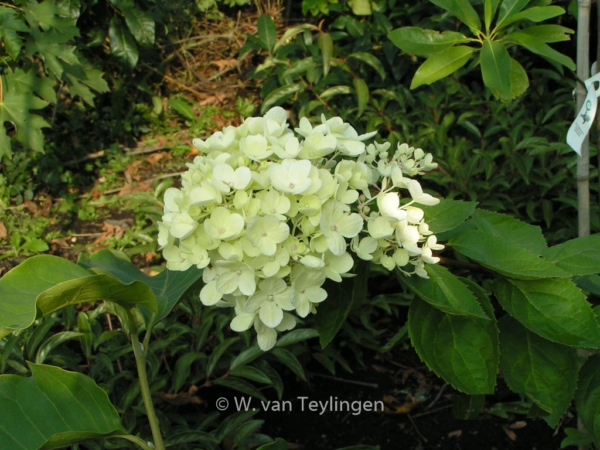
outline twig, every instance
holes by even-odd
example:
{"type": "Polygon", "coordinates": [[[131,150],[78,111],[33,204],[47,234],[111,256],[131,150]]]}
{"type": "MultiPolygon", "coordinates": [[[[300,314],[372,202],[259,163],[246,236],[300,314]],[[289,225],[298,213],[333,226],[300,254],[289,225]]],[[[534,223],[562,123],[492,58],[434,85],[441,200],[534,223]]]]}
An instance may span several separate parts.
{"type": "Polygon", "coordinates": [[[446,405],[436,409],[424,412],[413,416],[414,419],[428,415],[433,414],[438,412],[452,407],[452,405],[446,405]]]}
{"type": "Polygon", "coordinates": [[[408,417],[414,429],[420,438],[426,443],[429,441],[420,433],[420,432],[414,421],[410,414],[407,414],[408,417]]]}
{"type": "Polygon", "coordinates": [[[437,402],[441,397],[441,396],[448,385],[446,382],[439,391],[435,398],[433,400],[426,408],[426,410],[428,410],[432,408],[437,402]]]}
{"type": "Polygon", "coordinates": [[[333,380],[350,384],[374,388],[379,388],[378,384],[364,382],[344,379],[336,377],[323,374],[313,373],[309,373],[309,375],[320,377],[333,380]]]}
{"type": "MultiPolygon", "coordinates": [[[[143,148],[139,150],[132,150],[128,148],[122,147],[120,148],[125,151],[127,156],[132,156],[136,155],[152,153],[165,150],[169,150],[169,147],[143,148]]],[[[89,160],[97,159],[103,157],[107,151],[101,149],[100,151],[89,154],[81,158],[74,160],[69,161],[64,164],[66,165],[74,165],[89,160]]]]}

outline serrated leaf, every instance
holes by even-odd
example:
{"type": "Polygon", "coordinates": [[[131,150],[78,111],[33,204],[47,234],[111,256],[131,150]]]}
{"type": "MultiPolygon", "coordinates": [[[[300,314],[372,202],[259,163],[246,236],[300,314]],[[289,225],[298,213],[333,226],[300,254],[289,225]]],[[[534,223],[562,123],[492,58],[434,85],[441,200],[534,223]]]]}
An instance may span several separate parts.
{"type": "Polygon", "coordinates": [[[537,255],[543,255],[547,248],[547,244],[540,227],[531,225],[510,216],[503,214],[486,210],[478,209],[473,213],[473,219],[478,229],[526,249],[537,255]]]}
{"type": "Polygon", "coordinates": [[[419,298],[414,298],[409,309],[408,325],[411,341],[420,358],[435,373],[461,392],[473,395],[493,394],[498,364],[498,334],[495,321],[463,316],[445,314],[419,298]]]}
{"type": "Polygon", "coordinates": [[[418,205],[425,213],[425,220],[432,232],[436,234],[451,230],[455,228],[465,221],[473,212],[477,202],[467,202],[458,200],[442,199],[439,204],[432,206],[418,205]]]}
{"type": "Polygon", "coordinates": [[[275,24],[273,19],[270,15],[264,14],[258,18],[257,26],[258,28],[258,36],[265,49],[271,54],[275,45],[277,36],[277,32],[275,24]]]}
{"type": "Polygon", "coordinates": [[[131,69],[136,66],[139,58],[139,52],[134,38],[118,16],[119,15],[114,15],[110,22],[109,27],[108,34],[110,42],[111,53],[117,58],[127,65],[131,69]]]}
{"type": "Polygon", "coordinates": [[[434,30],[424,29],[417,27],[404,27],[391,31],[387,36],[396,46],[407,53],[426,57],[451,47],[456,44],[461,43],[468,43],[469,39],[461,33],[450,31],[441,32],[434,30]]]}
{"type": "Polygon", "coordinates": [[[79,31],[75,25],[76,21],[71,18],[61,17],[62,10],[57,6],[53,0],[46,0],[40,3],[35,0],[27,0],[26,6],[23,10],[25,18],[32,28],[40,27],[45,30],[53,29],[62,34],[73,37],[79,35],[79,31]]]}
{"type": "Polygon", "coordinates": [[[499,302],[506,311],[531,331],[550,341],[574,347],[591,348],[600,348],[600,327],[590,305],[583,294],[572,281],[563,279],[552,279],[521,281],[523,280],[507,280],[497,279],[493,285],[494,293],[499,302]]]}
{"type": "Polygon", "coordinates": [[[590,293],[600,296],[600,276],[596,275],[590,275],[592,276],[576,277],[574,280],[578,287],[590,293]]]}
{"type": "Polygon", "coordinates": [[[77,373],[71,373],[55,367],[44,365],[30,364],[32,377],[23,377],[15,375],[0,375],[0,400],[5,407],[0,409],[0,448],[7,449],[17,448],[26,450],[53,449],[62,448],[88,439],[127,434],[121,425],[118,413],[109,400],[107,395],[90,377],[77,373]]]}
{"type": "Polygon", "coordinates": [[[559,344],[551,342],[531,332],[510,316],[505,316],[499,321],[500,337],[500,367],[507,383],[511,390],[517,393],[526,395],[548,414],[542,417],[554,428],[570,404],[576,390],[578,370],[578,361],[575,349],[559,344]]]}
{"type": "Polygon", "coordinates": [[[565,41],[571,40],[569,34],[573,34],[575,32],[573,30],[568,28],[557,25],[537,25],[521,30],[522,33],[528,34],[535,37],[540,40],[546,43],[551,43],[565,41]]]}
{"type": "Polygon", "coordinates": [[[506,49],[502,43],[485,39],[483,42],[480,57],[480,65],[484,84],[490,88],[498,91],[503,98],[509,98],[511,93],[510,74],[510,57],[506,49]]]}
{"type": "Polygon", "coordinates": [[[466,231],[457,234],[446,244],[460,253],[486,267],[503,275],[522,280],[545,278],[570,278],[570,274],[526,249],[503,238],[481,231],[466,231]]]}
{"type": "Polygon", "coordinates": [[[65,69],[65,65],[80,66],[80,61],[75,53],[76,47],[65,44],[66,40],[58,33],[53,31],[49,32],[40,32],[37,28],[31,31],[26,48],[26,53],[29,57],[37,52],[44,62],[46,69],[52,72],[57,78],[61,78],[65,69]]]}
{"type": "Polygon", "coordinates": [[[333,52],[333,39],[329,33],[319,33],[318,41],[319,49],[320,47],[323,63],[323,71],[324,77],[328,75],[330,69],[333,52]]]}
{"type": "Polygon", "coordinates": [[[143,46],[150,46],[154,44],[155,38],[155,22],[150,14],[135,7],[123,11],[125,21],[129,30],[138,43],[143,46]]]}
{"type": "Polygon", "coordinates": [[[278,88],[268,94],[264,100],[261,109],[261,114],[265,114],[272,106],[276,106],[281,104],[290,96],[303,89],[305,87],[301,84],[293,84],[278,88]]]}
{"type": "Polygon", "coordinates": [[[401,282],[406,285],[422,299],[441,311],[447,314],[476,317],[484,320],[488,320],[488,316],[482,309],[479,303],[466,285],[457,277],[448,271],[445,267],[438,265],[427,265],[425,269],[430,278],[426,279],[416,276],[407,277],[398,272],[398,276],[401,282]]]}
{"type": "Polygon", "coordinates": [[[504,39],[515,42],[524,47],[533,53],[538,54],[548,59],[563,65],[571,70],[576,70],[576,67],[573,61],[568,57],[560,53],[553,49],[537,37],[530,34],[519,31],[515,31],[505,36],[504,39]]]}
{"type": "Polygon", "coordinates": [[[545,252],[544,257],[557,266],[567,271],[573,275],[591,275],[600,273],[600,233],[594,235],[577,238],[552,247],[545,252]]]}
{"type": "Polygon", "coordinates": [[[148,285],[155,294],[158,304],[158,311],[155,315],[145,308],[140,308],[146,319],[147,326],[157,323],[166,317],[189,288],[201,279],[202,270],[192,267],[185,271],[171,271],[167,269],[155,276],[150,277],[142,272],[129,261],[118,256],[110,250],[103,250],[90,255],[82,254],[77,264],[83,267],[110,274],[126,284],[136,281],[140,281],[148,285]]]}
{"type": "Polygon", "coordinates": [[[431,0],[432,3],[446,10],[473,29],[479,30],[481,27],[481,23],[477,13],[468,0],[431,0]]]}
{"type": "Polygon", "coordinates": [[[412,80],[410,89],[414,89],[422,85],[428,85],[445,77],[455,72],[466,64],[475,50],[474,48],[466,46],[455,46],[437,53],[430,57],[419,67],[412,80]]]}
{"type": "Polygon", "coordinates": [[[370,66],[378,73],[383,81],[386,77],[386,72],[382,64],[377,57],[369,53],[365,52],[355,52],[348,55],[347,59],[355,59],[361,61],[370,66]]]}
{"type": "Polygon", "coordinates": [[[29,28],[15,9],[0,6],[0,38],[3,38],[4,43],[4,47],[9,56],[15,60],[19,58],[23,44],[23,40],[16,32],[30,32],[29,28]]]}
{"type": "Polygon", "coordinates": [[[326,281],[325,286],[328,296],[325,301],[319,304],[315,320],[315,326],[319,334],[321,347],[324,348],[330,343],[343,325],[354,306],[363,301],[366,296],[367,290],[367,281],[370,267],[369,263],[362,260],[355,263],[353,271],[357,276],[350,278],[343,278],[341,283],[334,282],[330,280],[326,281]]]}
{"type": "Polygon", "coordinates": [[[579,380],[575,399],[578,416],[584,426],[586,431],[591,434],[597,444],[600,440],[600,355],[597,354],[590,357],[585,363],[581,369],[579,375],[579,380]]]}
{"type": "Polygon", "coordinates": [[[509,25],[520,21],[527,20],[534,22],[541,22],[556,17],[565,13],[563,8],[556,6],[538,6],[529,8],[511,16],[502,22],[502,27],[505,27],[509,25]]]}
{"type": "Polygon", "coordinates": [[[356,95],[357,105],[357,117],[360,117],[364,112],[368,103],[369,97],[369,89],[367,83],[361,78],[354,78],[353,83],[356,95]]]}
{"type": "Polygon", "coordinates": [[[59,0],[55,2],[57,7],[60,11],[60,15],[68,17],[72,19],[78,19],[80,15],[81,9],[81,0],[59,0]]]}

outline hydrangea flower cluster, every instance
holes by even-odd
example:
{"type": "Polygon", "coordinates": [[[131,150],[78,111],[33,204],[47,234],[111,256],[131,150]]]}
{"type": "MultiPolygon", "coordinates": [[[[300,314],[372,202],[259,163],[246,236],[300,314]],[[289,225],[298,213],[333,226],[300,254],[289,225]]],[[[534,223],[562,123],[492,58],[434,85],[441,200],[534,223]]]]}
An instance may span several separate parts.
{"type": "Polygon", "coordinates": [[[303,318],[317,311],[317,305],[328,297],[322,286],[327,278],[339,282],[351,272],[354,262],[350,252],[360,259],[427,278],[424,265],[438,262],[432,251],[443,249],[424,221],[424,212],[415,205],[435,205],[440,201],[423,191],[419,182],[412,178],[436,167],[431,155],[402,143],[391,153],[389,143],[364,144],[376,133],[361,134],[337,116],[314,126],[305,118],[301,119],[295,134],[289,127],[285,110],[275,106],[262,117],[246,119],[240,127],[229,126],[205,140],[195,139],[193,143],[200,153],[182,176],[182,188],[169,188],[164,195],[164,214],[159,225],[159,242],[169,270],[185,270],[194,265],[202,269],[205,285],[199,294],[203,304],[235,307],[236,316],[231,323],[231,329],[240,332],[255,327],[260,348],[266,351],[275,345],[278,331],[291,330],[296,324],[294,313],[303,318]],[[399,189],[408,190],[408,196],[400,198],[399,189]]]}

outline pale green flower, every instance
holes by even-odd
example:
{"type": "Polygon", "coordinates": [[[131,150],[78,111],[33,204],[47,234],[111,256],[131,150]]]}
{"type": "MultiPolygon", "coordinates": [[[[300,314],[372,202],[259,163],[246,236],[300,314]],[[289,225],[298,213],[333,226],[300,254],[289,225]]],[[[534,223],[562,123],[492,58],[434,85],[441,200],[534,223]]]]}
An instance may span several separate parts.
{"type": "Polygon", "coordinates": [[[225,240],[231,239],[237,237],[242,231],[244,227],[244,219],[238,213],[232,213],[224,207],[218,207],[213,210],[209,219],[204,220],[204,227],[207,234],[211,237],[216,239],[225,240]]]}
{"type": "Polygon", "coordinates": [[[282,192],[292,194],[300,194],[304,192],[311,186],[312,182],[310,175],[312,164],[307,160],[297,160],[285,159],[281,164],[273,163],[269,165],[268,174],[274,188],[282,192]]]}
{"type": "Polygon", "coordinates": [[[368,261],[373,260],[373,254],[378,247],[378,243],[377,240],[371,237],[366,237],[358,241],[358,237],[355,237],[352,242],[351,248],[358,257],[363,260],[368,261]]]}
{"type": "Polygon", "coordinates": [[[354,262],[352,257],[347,251],[341,255],[335,255],[327,251],[324,255],[325,267],[322,269],[328,278],[339,283],[343,280],[341,275],[346,274],[351,270],[354,265],[354,262]]]}
{"type": "Polygon", "coordinates": [[[217,164],[213,169],[213,177],[224,187],[219,189],[220,191],[227,193],[232,188],[238,190],[243,190],[250,184],[252,177],[251,170],[247,167],[239,167],[234,170],[229,164],[217,164]]]}
{"type": "Polygon", "coordinates": [[[345,252],[346,246],[346,242],[344,238],[351,238],[357,235],[362,229],[363,224],[363,220],[357,213],[349,213],[350,208],[346,205],[337,201],[330,201],[323,207],[320,220],[320,227],[322,232],[326,237],[329,248],[333,254],[340,256],[345,252]]]}
{"type": "Polygon", "coordinates": [[[259,284],[259,290],[247,300],[245,311],[247,313],[253,313],[257,311],[262,322],[268,327],[273,328],[279,325],[283,318],[283,310],[289,311],[295,309],[290,300],[290,291],[285,281],[279,278],[269,278],[262,280],[259,284]]]}
{"type": "Polygon", "coordinates": [[[400,207],[400,198],[396,192],[391,192],[389,193],[381,193],[377,195],[377,205],[382,216],[391,220],[400,221],[406,219],[407,215],[406,211],[400,207]]]}
{"type": "Polygon", "coordinates": [[[335,137],[331,135],[325,135],[318,133],[313,133],[306,137],[306,138],[303,142],[303,149],[298,153],[299,157],[312,160],[324,157],[334,152],[337,145],[337,141],[335,137]]]}
{"type": "Polygon", "coordinates": [[[288,226],[273,215],[268,215],[264,216],[256,216],[251,218],[248,223],[246,231],[246,235],[255,247],[259,248],[262,254],[269,256],[275,255],[277,249],[277,245],[284,241],[289,235],[290,231],[288,226]]]}
{"type": "Polygon", "coordinates": [[[394,229],[390,223],[390,221],[384,217],[378,216],[373,219],[369,218],[367,225],[368,231],[371,237],[375,239],[386,239],[391,237],[394,233],[394,229]]]}
{"type": "Polygon", "coordinates": [[[239,143],[240,149],[243,154],[249,158],[255,161],[263,160],[271,155],[273,152],[272,148],[268,145],[268,141],[264,136],[260,135],[250,135],[246,137],[241,139],[239,143]]]}
{"type": "Polygon", "coordinates": [[[261,194],[257,195],[260,201],[260,206],[261,210],[264,214],[268,214],[279,215],[281,216],[285,214],[290,210],[291,204],[290,200],[285,195],[273,190],[268,191],[262,191],[261,194]]]}
{"type": "Polygon", "coordinates": [[[437,205],[440,201],[439,199],[434,197],[429,194],[424,193],[421,186],[417,180],[411,180],[406,183],[414,202],[425,205],[430,206],[437,205]]]}
{"type": "Polygon", "coordinates": [[[325,273],[321,271],[305,271],[298,276],[294,281],[292,285],[292,302],[299,316],[304,318],[311,312],[312,304],[324,301],[327,297],[327,292],[323,289],[321,287],[326,278],[325,273]]]}
{"type": "Polygon", "coordinates": [[[223,294],[230,294],[235,293],[238,288],[242,295],[248,296],[253,295],[256,289],[256,280],[254,270],[248,265],[242,262],[231,262],[217,261],[216,266],[222,270],[216,285],[216,290],[223,294]]]}

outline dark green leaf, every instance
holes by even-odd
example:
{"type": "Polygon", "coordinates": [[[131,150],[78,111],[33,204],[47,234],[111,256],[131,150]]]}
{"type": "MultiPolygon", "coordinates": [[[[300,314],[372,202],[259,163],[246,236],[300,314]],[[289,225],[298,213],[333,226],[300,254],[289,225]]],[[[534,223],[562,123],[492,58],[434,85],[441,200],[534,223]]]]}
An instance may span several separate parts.
{"type": "Polygon", "coordinates": [[[125,21],[129,30],[138,43],[143,46],[149,46],[154,44],[155,36],[155,23],[150,14],[135,7],[124,11],[123,12],[125,21]]]}
{"type": "Polygon", "coordinates": [[[593,348],[600,348],[600,327],[590,305],[583,294],[570,280],[560,279],[547,279],[530,281],[512,280],[496,280],[493,285],[494,294],[504,309],[528,329],[551,341],[574,347],[593,348]]]}
{"type": "Polygon", "coordinates": [[[590,357],[585,363],[581,369],[579,375],[579,380],[575,398],[578,416],[584,426],[586,431],[594,438],[595,442],[600,442],[600,355],[597,354],[590,357]]]}
{"type": "Polygon", "coordinates": [[[600,276],[596,275],[590,275],[592,276],[576,277],[574,280],[578,287],[590,293],[600,296],[600,276]]]}
{"type": "Polygon", "coordinates": [[[367,83],[361,78],[354,78],[353,81],[354,86],[357,99],[357,105],[358,109],[357,113],[357,117],[361,116],[366,108],[369,98],[369,89],[367,83]]]}
{"type": "Polygon", "coordinates": [[[260,446],[257,450],[288,450],[288,446],[286,441],[280,438],[277,438],[274,442],[260,446]]]}
{"type": "Polygon", "coordinates": [[[90,378],[78,373],[71,373],[52,366],[30,364],[32,376],[27,378],[15,375],[0,375],[0,400],[3,406],[0,410],[0,449],[46,450],[62,448],[85,440],[106,436],[127,434],[121,425],[118,413],[110,402],[106,393],[90,378]]]}
{"type": "Polygon", "coordinates": [[[435,54],[429,58],[420,66],[415,74],[411,83],[410,89],[414,89],[422,85],[428,85],[445,77],[455,72],[466,64],[475,50],[474,48],[466,46],[455,46],[435,54]]]}
{"type": "Polygon", "coordinates": [[[575,349],[551,342],[531,332],[514,319],[507,315],[499,321],[500,335],[500,367],[508,385],[514,392],[526,395],[548,414],[542,417],[554,428],[570,404],[576,389],[578,369],[578,361],[575,349]]]}
{"type": "Polygon", "coordinates": [[[573,61],[568,57],[560,53],[553,49],[537,37],[520,31],[515,31],[505,36],[505,39],[509,41],[514,41],[533,53],[538,54],[548,59],[556,62],[565,66],[571,70],[576,70],[576,67],[573,61]]]}
{"type": "Polygon", "coordinates": [[[566,12],[563,8],[556,6],[537,6],[522,11],[508,18],[502,23],[502,27],[505,27],[511,24],[524,20],[529,20],[533,22],[541,22],[563,14],[566,12]]]}
{"type": "Polygon", "coordinates": [[[407,53],[426,57],[451,47],[456,44],[461,43],[468,43],[469,39],[461,33],[450,31],[445,31],[441,33],[439,31],[424,29],[417,27],[403,27],[392,31],[388,34],[388,38],[399,48],[407,53]]]}
{"type": "Polygon", "coordinates": [[[277,34],[276,27],[274,21],[272,17],[266,14],[259,16],[258,23],[258,35],[260,40],[264,46],[266,50],[270,53],[272,52],[276,41],[277,34]]]}
{"type": "Polygon", "coordinates": [[[473,29],[478,30],[481,28],[481,23],[477,13],[468,0],[431,0],[431,2],[446,10],[473,29]]]}
{"type": "Polygon", "coordinates": [[[502,43],[485,39],[483,42],[480,59],[481,70],[484,84],[490,88],[498,91],[503,98],[509,98],[511,93],[510,74],[510,57],[506,49],[502,43]]]}
{"type": "Polygon", "coordinates": [[[303,89],[305,87],[301,84],[293,84],[278,88],[268,94],[265,98],[261,107],[261,115],[267,112],[271,107],[276,106],[281,104],[290,96],[303,89]]]}
{"type": "Polygon", "coordinates": [[[591,275],[600,273],[600,233],[594,235],[577,238],[549,248],[544,255],[546,259],[552,262],[557,266],[569,272],[574,275],[591,275]]]}
{"type": "Polygon", "coordinates": [[[220,343],[214,350],[209,359],[206,370],[206,374],[207,378],[211,376],[219,361],[225,351],[233,344],[239,340],[239,337],[234,337],[226,340],[220,343]]]}
{"type": "Polygon", "coordinates": [[[40,347],[37,353],[35,360],[35,364],[43,364],[46,359],[54,348],[59,346],[65,342],[72,339],[79,338],[83,337],[83,333],[68,331],[64,331],[51,335],[40,347]]]}
{"type": "Polygon", "coordinates": [[[547,249],[547,244],[540,227],[531,225],[507,215],[486,210],[478,209],[473,214],[474,221],[478,229],[526,249],[537,255],[542,255],[547,249]]]}
{"type": "Polygon", "coordinates": [[[461,316],[445,314],[419,298],[415,298],[410,306],[408,324],[412,344],[422,360],[427,364],[429,368],[458,390],[473,395],[493,394],[498,366],[498,332],[494,321],[475,318],[471,316],[461,316]]]}
{"type": "Polygon", "coordinates": [[[427,265],[425,269],[431,279],[425,279],[418,276],[414,276],[408,277],[398,272],[400,281],[405,284],[422,299],[441,311],[448,314],[474,317],[488,320],[488,316],[482,309],[477,300],[466,285],[457,277],[451,273],[445,268],[439,265],[427,265]]]}
{"type": "Polygon", "coordinates": [[[191,373],[191,367],[193,363],[199,360],[207,358],[204,353],[200,353],[190,352],[192,353],[187,353],[178,358],[175,367],[172,378],[173,380],[171,388],[173,392],[179,392],[189,378],[191,373]]]}
{"type": "Polygon", "coordinates": [[[124,25],[121,19],[115,14],[111,20],[109,26],[108,34],[110,42],[111,53],[125,64],[131,69],[136,66],[139,58],[139,52],[134,38],[129,31],[124,25]]]}
{"type": "Polygon", "coordinates": [[[386,78],[386,72],[381,62],[373,55],[369,53],[365,52],[355,52],[348,55],[348,59],[355,59],[361,61],[370,66],[377,71],[382,80],[386,78]]]}
{"type": "Polygon", "coordinates": [[[466,231],[455,235],[447,244],[460,253],[476,261],[482,265],[503,275],[519,279],[556,278],[570,278],[570,274],[524,248],[507,240],[484,231],[466,231]]]}
{"type": "Polygon", "coordinates": [[[518,13],[531,1],[529,0],[503,0],[500,5],[498,19],[496,25],[496,30],[500,27],[505,20],[518,13]]]}
{"type": "Polygon", "coordinates": [[[570,446],[582,446],[585,448],[593,444],[593,440],[590,435],[577,429],[573,428],[565,428],[564,431],[567,437],[561,441],[561,445],[560,448],[562,449],[566,448],[570,446]]]}
{"type": "Polygon", "coordinates": [[[317,330],[310,328],[305,328],[303,329],[295,329],[286,333],[280,338],[278,340],[275,347],[283,347],[300,342],[320,336],[317,330]]]}
{"type": "Polygon", "coordinates": [[[339,283],[327,280],[325,284],[325,288],[328,294],[327,299],[319,305],[315,321],[315,325],[320,337],[321,348],[325,348],[332,340],[344,323],[349,313],[355,305],[363,301],[366,296],[367,290],[367,280],[369,272],[369,263],[361,260],[355,263],[354,272],[357,277],[349,278],[345,278],[339,283]]]}
{"type": "Polygon", "coordinates": [[[515,99],[520,96],[526,91],[529,86],[529,80],[526,72],[522,66],[519,62],[512,58],[511,59],[510,74],[511,94],[509,100],[515,99]]]}
{"type": "Polygon", "coordinates": [[[442,199],[438,205],[432,206],[418,205],[425,213],[425,220],[432,232],[436,234],[451,230],[455,228],[465,221],[473,212],[477,202],[468,202],[457,200],[442,199]]]}
{"type": "Polygon", "coordinates": [[[291,370],[300,378],[306,382],[306,377],[304,369],[294,354],[287,350],[282,348],[275,348],[270,351],[277,359],[291,370]]]}
{"type": "MultiPolygon", "coordinates": [[[[229,368],[233,369],[239,366],[250,363],[259,357],[264,354],[264,351],[260,349],[256,344],[255,346],[248,348],[243,351],[236,357],[232,361],[229,368]]],[[[284,336],[277,344],[285,338],[284,336]]]]}
{"type": "Polygon", "coordinates": [[[256,388],[253,385],[242,379],[229,376],[225,378],[219,378],[214,381],[215,385],[227,387],[257,398],[263,401],[267,401],[263,394],[256,388]]]}
{"type": "Polygon", "coordinates": [[[271,381],[269,377],[258,369],[254,367],[250,366],[240,366],[235,368],[230,371],[230,375],[238,377],[243,378],[261,383],[270,385],[271,381]]]}
{"type": "Polygon", "coordinates": [[[329,72],[333,55],[333,39],[329,33],[319,33],[318,42],[322,57],[323,61],[323,72],[326,77],[329,72]]]}
{"type": "Polygon", "coordinates": [[[540,40],[546,43],[551,43],[565,41],[571,40],[569,34],[573,34],[574,30],[557,25],[537,25],[521,30],[522,33],[528,34],[535,37],[540,40]]]}
{"type": "Polygon", "coordinates": [[[452,402],[452,414],[456,419],[463,420],[473,420],[477,419],[484,408],[485,404],[485,395],[469,395],[457,393],[458,394],[453,395],[452,402]]]}

